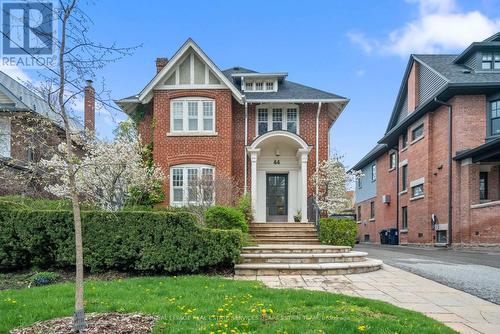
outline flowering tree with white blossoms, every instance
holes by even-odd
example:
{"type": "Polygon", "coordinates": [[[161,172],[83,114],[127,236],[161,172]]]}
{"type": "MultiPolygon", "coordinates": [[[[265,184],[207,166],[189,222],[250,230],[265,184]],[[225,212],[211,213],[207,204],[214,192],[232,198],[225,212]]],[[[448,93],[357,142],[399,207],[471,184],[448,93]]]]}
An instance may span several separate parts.
{"type": "MultiPolygon", "coordinates": [[[[123,207],[129,198],[132,190],[139,190],[146,193],[157,190],[164,177],[161,169],[155,166],[148,166],[143,157],[141,144],[137,137],[129,138],[119,136],[114,140],[110,142],[101,141],[96,139],[87,141],[84,146],[85,155],[80,159],[74,161],[76,186],[78,193],[83,198],[98,205],[106,210],[117,210],[123,207]]],[[[50,175],[60,182],[47,185],[46,190],[57,196],[70,198],[71,194],[68,172],[65,160],[60,158],[60,155],[55,155],[52,159],[41,162],[44,167],[52,171],[50,175]]],[[[66,150],[66,146],[64,142],[57,147],[61,153],[66,150]]]]}
{"type": "Polygon", "coordinates": [[[320,162],[318,170],[313,176],[313,183],[318,189],[318,194],[316,202],[320,210],[325,211],[329,214],[338,213],[348,208],[350,202],[347,196],[347,189],[350,183],[361,176],[359,171],[348,171],[342,161],[342,156],[335,155],[327,160],[320,162]]]}

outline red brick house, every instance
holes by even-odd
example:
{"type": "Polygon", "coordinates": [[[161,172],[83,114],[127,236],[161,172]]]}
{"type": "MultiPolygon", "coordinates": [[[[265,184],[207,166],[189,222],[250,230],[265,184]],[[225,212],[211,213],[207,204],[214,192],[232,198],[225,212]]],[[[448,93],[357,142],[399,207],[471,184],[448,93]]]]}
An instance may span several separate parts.
{"type": "MultiPolygon", "coordinates": [[[[26,195],[46,197],[50,195],[44,191],[44,186],[40,177],[33,172],[34,168],[29,168],[30,164],[38,162],[41,158],[50,159],[57,145],[64,140],[64,133],[62,129],[62,120],[38,94],[7,74],[0,71],[0,196],[7,195],[26,195]]],[[[95,120],[95,107],[94,90],[90,80],[84,90],[84,103],[85,127],[94,132],[95,120]]],[[[71,120],[71,127],[76,131],[80,131],[84,128],[75,120],[71,120]]]]}
{"type": "Polygon", "coordinates": [[[473,43],[459,55],[411,55],[402,82],[386,132],[375,148],[352,168],[364,173],[356,186],[356,209],[359,225],[359,237],[361,241],[380,242],[379,231],[386,228],[397,228],[401,244],[470,244],[499,245],[500,239],[500,32],[481,42],[473,43]]]}
{"type": "Polygon", "coordinates": [[[315,193],[311,180],[318,162],[328,158],[329,144],[328,131],[348,102],[346,98],[289,81],[285,72],[262,73],[235,66],[222,72],[192,39],[188,39],[170,59],[160,58],[156,61],[157,71],[152,79],[139,94],[117,101],[118,105],[127,113],[139,119],[139,131],[144,144],[152,144],[154,162],[161,167],[168,178],[164,185],[167,205],[180,205],[195,204],[204,199],[219,203],[230,204],[243,192],[250,192],[256,221],[292,221],[298,212],[302,213],[302,221],[307,221],[310,208],[310,199],[315,193]],[[215,194],[206,190],[201,194],[192,190],[192,184],[200,178],[214,183],[230,179],[232,190],[219,190],[215,187],[215,194]]]}

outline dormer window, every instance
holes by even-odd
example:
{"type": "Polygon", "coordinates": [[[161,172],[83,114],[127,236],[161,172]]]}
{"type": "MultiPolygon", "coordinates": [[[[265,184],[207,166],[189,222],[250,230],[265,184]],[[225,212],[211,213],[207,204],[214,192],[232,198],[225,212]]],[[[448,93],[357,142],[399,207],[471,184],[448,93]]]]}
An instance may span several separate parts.
{"type": "Polygon", "coordinates": [[[273,92],[277,90],[277,81],[257,81],[253,80],[251,81],[247,79],[246,79],[243,86],[243,83],[242,86],[243,90],[249,92],[255,91],[264,92],[273,92]]]}
{"type": "Polygon", "coordinates": [[[500,53],[483,53],[482,56],[482,69],[485,70],[492,70],[490,69],[500,70],[500,53]]]}

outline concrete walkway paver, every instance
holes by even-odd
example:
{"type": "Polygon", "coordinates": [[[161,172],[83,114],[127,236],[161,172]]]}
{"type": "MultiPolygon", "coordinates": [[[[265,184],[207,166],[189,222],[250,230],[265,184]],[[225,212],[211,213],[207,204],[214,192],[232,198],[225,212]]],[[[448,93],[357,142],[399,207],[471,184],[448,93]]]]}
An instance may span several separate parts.
{"type": "Polygon", "coordinates": [[[445,324],[461,333],[484,334],[496,334],[500,332],[500,306],[466,293],[394,267],[385,264],[381,270],[368,273],[332,276],[310,275],[262,276],[246,276],[235,277],[236,279],[255,280],[260,280],[267,286],[273,288],[296,288],[323,291],[367,298],[384,301],[400,307],[420,312],[445,324]]]}

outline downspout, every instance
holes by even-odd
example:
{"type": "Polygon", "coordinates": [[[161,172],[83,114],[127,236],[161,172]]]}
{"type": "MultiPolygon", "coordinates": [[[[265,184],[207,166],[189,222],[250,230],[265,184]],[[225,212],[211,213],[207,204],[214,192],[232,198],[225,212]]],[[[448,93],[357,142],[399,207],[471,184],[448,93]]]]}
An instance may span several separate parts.
{"type": "Polygon", "coordinates": [[[248,173],[247,168],[248,162],[246,150],[248,143],[248,104],[245,98],[244,103],[245,116],[244,137],[244,194],[247,194],[247,187],[248,189],[247,180],[247,175],[248,173]]]}
{"type": "Polygon", "coordinates": [[[396,175],[397,179],[396,184],[396,206],[397,204],[396,211],[397,215],[396,216],[396,227],[398,235],[398,246],[400,243],[399,220],[400,214],[400,169],[399,164],[400,160],[399,153],[399,140],[398,138],[398,143],[396,147],[396,175]]]}
{"type": "MultiPolygon", "coordinates": [[[[316,118],[316,133],[315,154],[315,169],[316,175],[318,174],[319,166],[319,121],[320,113],[322,105],[322,102],[318,102],[318,106],[316,118]]],[[[317,182],[316,181],[315,188],[315,200],[316,202],[318,197],[319,191],[319,186],[317,182]]],[[[319,218],[319,209],[316,209],[316,219],[318,222],[319,218]]],[[[307,194],[307,190],[305,190],[306,192],[307,194]]]]}
{"type": "Polygon", "coordinates": [[[452,121],[452,105],[448,103],[438,100],[437,97],[433,100],[439,104],[448,107],[448,163],[448,236],[447,245],[450,246],[452,245],[452,188],[452,136],[453,132],[452,121]]]}

